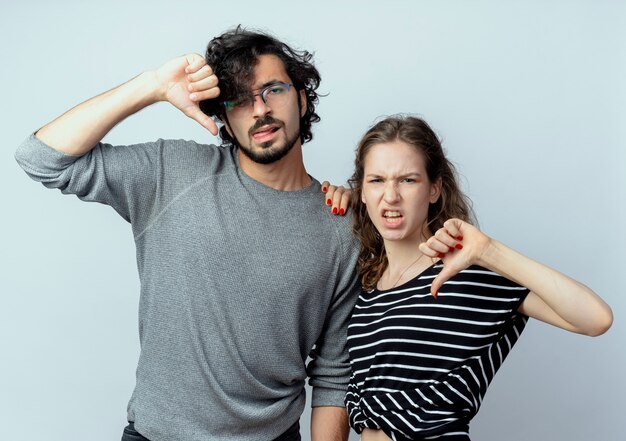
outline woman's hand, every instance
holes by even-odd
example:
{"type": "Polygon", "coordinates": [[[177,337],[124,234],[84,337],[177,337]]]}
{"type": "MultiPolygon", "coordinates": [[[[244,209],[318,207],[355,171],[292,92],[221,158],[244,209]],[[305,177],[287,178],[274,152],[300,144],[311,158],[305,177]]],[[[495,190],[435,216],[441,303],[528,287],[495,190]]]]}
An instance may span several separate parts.
{"type": "Polygon", "coordinates": [[[426,256],[442,258],[444,267],[432,283],[431,292],[435,297],[443,283],[472,264],[478,264],[507,278],[531,290],[518,309],[521,313],[569,331],[592,336],[600,335],[610,328],[613,318],[611,308],[589,288],[577,281],[541,263],[522,255],[496,240],[490,238],[471,225],[458,219],[450,219],[430,238],[420,245],[420,249],[426,256]]]}
{"type": "Polygon", "coordinates": [[[464,269],[472,265],[481,263],[481,258],[491,245],[491,239],[475,227],[470,224],[459,219],[454,218],[446,221],[443,227],[438,230],[425,242],[420,244],[419,248],[423,254],[432,258],[441,258],[445,266],[433,281],[431,287],[431,293],[435,298],[441,286],[452,277],[464,269]]]}
{"type": "Polygon", "coordinates": [[[324,181],[321,185],[321,189],[325,196],[324,197],[325,203],[330,206],[333,214],[343,216],[348,210],[349,203],[352,192],[353,191],[342,186],[331,185],[328,181],[324,181]]]}

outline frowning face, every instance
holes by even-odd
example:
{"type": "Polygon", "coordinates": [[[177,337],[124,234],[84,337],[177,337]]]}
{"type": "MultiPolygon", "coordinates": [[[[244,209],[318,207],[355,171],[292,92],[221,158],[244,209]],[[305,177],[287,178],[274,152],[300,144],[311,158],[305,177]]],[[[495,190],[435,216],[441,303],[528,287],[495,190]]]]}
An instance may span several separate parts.
{"type": "Polygon", "coordinates": [[[392,142],[373,145],[366,154],[364,161],[364,177],[361,198],[367,209],[368,215],[376,228],[385,241],[413,241],[417,244],[431,235],[426,227],[429,205],[437,201],[440,193],[440,185],[430,182],[422,153],[416,148],[402,141],[397,140],[392,142]]]}

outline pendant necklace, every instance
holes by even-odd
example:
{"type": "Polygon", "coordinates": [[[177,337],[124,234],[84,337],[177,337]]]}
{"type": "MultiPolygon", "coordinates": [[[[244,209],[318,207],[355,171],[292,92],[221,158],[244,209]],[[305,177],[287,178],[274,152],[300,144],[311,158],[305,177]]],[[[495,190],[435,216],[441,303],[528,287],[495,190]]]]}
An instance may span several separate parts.
{"type": "Polygon", "coordinates": [[[408,266],[404,269],[400,275],[396,280],[393,285],[386,289],[391,289],[397,286],[398,283],[407,271],[421,259],[424,255],[423,254],[419,254],[421,255],[416,259],[408,266]]]}

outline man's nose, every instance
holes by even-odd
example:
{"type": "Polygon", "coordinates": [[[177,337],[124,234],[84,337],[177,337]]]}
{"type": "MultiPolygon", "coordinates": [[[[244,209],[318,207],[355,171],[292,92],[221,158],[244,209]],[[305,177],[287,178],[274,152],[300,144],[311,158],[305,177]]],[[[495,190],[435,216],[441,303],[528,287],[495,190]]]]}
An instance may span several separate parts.
{"type": "Polygon", "coordinates": [[[266,115],[271,112],[271,108],[266,104],[260,96],[261,95],[254,95],[253,98],[253,115],[256,117],[262,117],[266,115]]]}

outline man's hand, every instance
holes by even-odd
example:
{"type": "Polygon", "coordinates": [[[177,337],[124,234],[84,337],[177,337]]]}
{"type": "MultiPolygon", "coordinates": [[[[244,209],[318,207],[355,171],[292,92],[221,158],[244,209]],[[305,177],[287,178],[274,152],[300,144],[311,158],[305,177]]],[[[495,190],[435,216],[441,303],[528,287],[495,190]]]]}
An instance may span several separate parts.
{"type": "Polygon", "coordinates": [[[93,149],[113,127],[129,116],[159,101],[167,101],[179,109],[185,114],[199,123],[214,135],[218,135],[218,128],[214,121],[200,110],[198,102],[203,100],[218,97],[220,92],[217,86],[217,79],[210,67],[206,65],[204,58],[197,54],[189,54],[169,61],[156,70],[145,72],[123,84],[88,100],[74,107],[39,130],[35,135],[42,141],[51,147],[68,155],[80,156],[93,149]]]}
{"type": "Polygon", "coordinates": [[[214,121],[200,110],[198,103],[203,100],[217,98],[220,92],[217,78],[202,56],[198,54],[192,53],[171,60],[154,71],[155,76],[158,86],[158,96],[160,101],[167,101],[180,110],[186,115],[199,123],[214,135],[218,135],[218,127],[214,121]]]}

